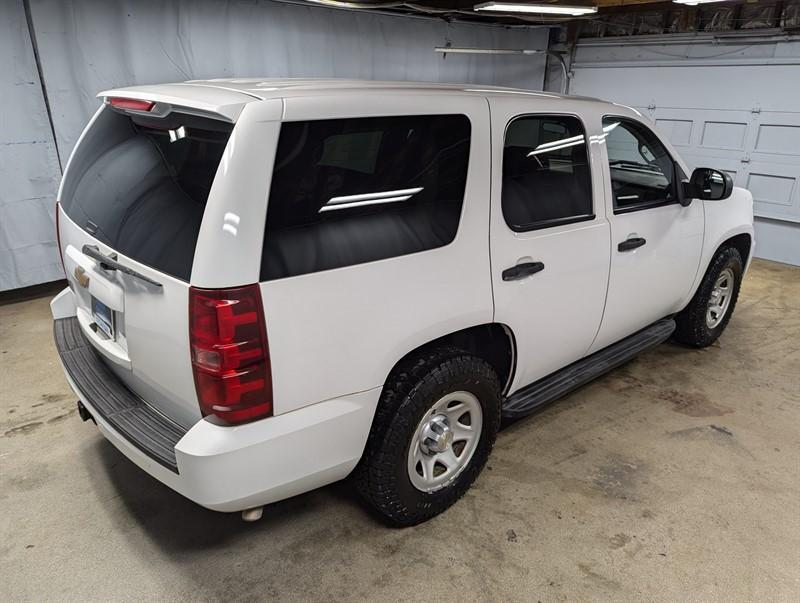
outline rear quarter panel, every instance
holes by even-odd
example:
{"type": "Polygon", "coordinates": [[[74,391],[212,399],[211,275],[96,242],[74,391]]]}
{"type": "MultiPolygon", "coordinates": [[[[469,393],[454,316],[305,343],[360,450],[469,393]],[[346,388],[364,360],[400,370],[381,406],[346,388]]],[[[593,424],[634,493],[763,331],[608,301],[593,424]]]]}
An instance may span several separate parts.
{"type": "Polygon", "coordinates": [[[382,386],[395,363],[411,350],[442,335],[492,320],[492,296],[489,266],[489,229],[490,167],[488,101],[482,97],[407,94],[400,92],[392,95],[366,94],[354,99],[351,95],[286,99],[285,121],[347,117],[423,114],[466,114],[472,123],[468,179],[459,227],[455,240],[442,248],[336,269],[275,280],[261,284],[272,365],[275,413],[280,414],[320,401],[382,386]]]}

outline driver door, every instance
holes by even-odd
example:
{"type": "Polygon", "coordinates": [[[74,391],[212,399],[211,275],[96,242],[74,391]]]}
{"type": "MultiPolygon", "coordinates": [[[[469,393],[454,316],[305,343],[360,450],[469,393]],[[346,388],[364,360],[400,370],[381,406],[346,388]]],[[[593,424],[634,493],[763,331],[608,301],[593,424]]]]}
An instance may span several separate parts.
{"type": "Polygon", "coordinates": [[[678,310],[689,292],[699,266],[704,230],[703,203],[695,201],[685,208],[678,202],[679,168],[664,145],[650,128],[638,120],[607,115],[603,119],[603,140],[600,146],[605,168],[606,209],[611,227],[611,264],[607,299],[601,327],[589,352],[599,350],[678,310]]]}

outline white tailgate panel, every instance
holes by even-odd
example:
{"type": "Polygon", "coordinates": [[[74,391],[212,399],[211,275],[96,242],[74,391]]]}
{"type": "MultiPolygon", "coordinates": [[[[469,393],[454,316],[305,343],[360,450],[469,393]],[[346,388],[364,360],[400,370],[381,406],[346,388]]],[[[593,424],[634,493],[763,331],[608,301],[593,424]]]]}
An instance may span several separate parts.
{"type": "Polygon", "coordinates": [[[188,284],[119,254],[119,262],[162,284],[160,289],[120,272],[100,270],[96,261],[80,253],[84,245],[96,245],[103,254],[110,254],[112,250],[80,228],[59,207],[61,235],[67,277],[75,294],[76,312],[86,337],[102,355],[110,361],[109,366],[129,388],[173,420],[188,427],[200,419],[190,361],[188,334],[188,284]],[[113,342],[100,338],[90,327],[92,294],[117,312],[117,340],[113,342]],[[88,290],[78,283],[73,270],[78,265],[83,267],[89,277],[88,290]]]}

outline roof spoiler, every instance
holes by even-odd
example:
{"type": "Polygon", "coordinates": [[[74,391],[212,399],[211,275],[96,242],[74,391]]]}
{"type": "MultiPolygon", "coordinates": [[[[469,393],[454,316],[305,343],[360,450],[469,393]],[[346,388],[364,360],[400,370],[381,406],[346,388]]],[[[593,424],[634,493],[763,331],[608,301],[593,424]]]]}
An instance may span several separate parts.
{"type": "Polygon", "coordinates": [[[97,96],[114,110],[153,117],[165,117],[173,111],[178,110],[183,113],[188,113],[204,117],[209,117],[234,123],[246,104],[259,98],[239,91],[188,83],[145,86],[138,86],[113,89],[100,92],[97,96]]]}

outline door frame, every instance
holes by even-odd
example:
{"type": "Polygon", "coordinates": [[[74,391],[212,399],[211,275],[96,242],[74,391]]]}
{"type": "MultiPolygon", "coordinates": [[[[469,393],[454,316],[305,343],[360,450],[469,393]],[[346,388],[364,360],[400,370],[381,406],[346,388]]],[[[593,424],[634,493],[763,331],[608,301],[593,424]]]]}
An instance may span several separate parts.
{"type": "MultiPolygon", "coordinates": [[[[538,239],[551,239],[560,235],[588,229],[603,229],[595,236],[603,241],[602,247],[605,251],[602,301],[596,309],[597,315],[593,330],[586,339],[586,346],[558,366],[547,367],[551,370],[532,370],[527,365],[532,358],[524,350],[526,337],[516,332],[516,368],[509,389],[511,393],[585,356],[599,331],[605,304],[610,266],[610,224],[608,220],[604,174],[599,146],[601,129],[599,124],[603,111],[607,106],[582,100],[540,95],[535,99],[512,97],[489,97],[492,131],[491,141],[493,166],[491,190],[490,247],[492,251],[491,278],[494,294],[494,321],[504,325],[515,333],[514,325],[508,323],[514,311],[502,307],[500,287],[507,287],[508,283],[499,282],[499,275],[507,266],[508,257],[499,258],[497,236],[509,237],[513,241],[522,242],[538,239]],[[502,190],[503,154],[508,126],[517,119],[537,116],[567,116],[577,118],[582,124],[587,142],[587,154],[591,178],[592,209],[594,216],[590,219],[578,220],[517,232],[508,225],[502,212],[502,190]]],[[[516,256],[521,254],[507,253],[516,256]]]]}

